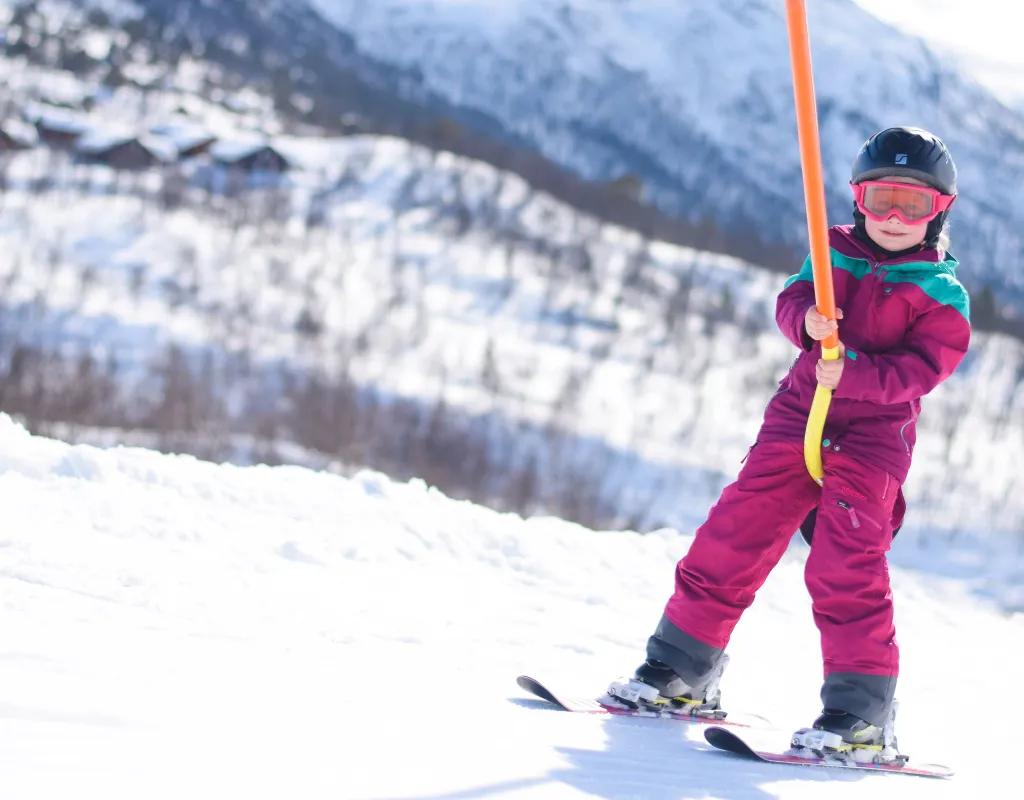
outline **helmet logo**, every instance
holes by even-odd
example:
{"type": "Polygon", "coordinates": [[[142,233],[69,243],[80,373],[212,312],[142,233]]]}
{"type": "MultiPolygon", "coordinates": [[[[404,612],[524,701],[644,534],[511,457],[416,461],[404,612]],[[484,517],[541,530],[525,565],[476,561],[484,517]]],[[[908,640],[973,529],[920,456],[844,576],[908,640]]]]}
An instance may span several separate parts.
{"type": "Polygon", "coordinates": [[[895,164],[900,165],[906,165],[908,161],[908,158],[907,154],[897,154],[895,158],[895,164]]]}

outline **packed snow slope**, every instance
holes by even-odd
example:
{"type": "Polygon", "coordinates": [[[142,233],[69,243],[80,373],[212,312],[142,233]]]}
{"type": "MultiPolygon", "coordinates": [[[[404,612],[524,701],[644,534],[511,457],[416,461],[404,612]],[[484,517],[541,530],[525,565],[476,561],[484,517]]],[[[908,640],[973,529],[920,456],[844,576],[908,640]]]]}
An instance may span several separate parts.
{"type": "MultiPolygon", "coordinates": [[[[0,773],[4,800],[183,798],[646,798],[880,798],[1005,796],[1016,777],[1024,694],[1019,677],[1022,619],[998,614],[953,582],[894,568],[893,573],[904,662],[899,739],[911,756],[951,763],[959,772],[952,782],[749,764],[706,749],[696,728],[658,720],[601,719],[544,710],[521,695],[513,679],[525,670],[589,693],[636,664],[672,583],[672,563],[685,552],[692,532],[593,532],[552,519],[523,520],[448,499],[419,483],[397,484],[370,472],[348,479],[304,469],[220,466],[141,450],[101,450],[37,438],[0,415],[0,773]]],[[[736,632],[723,692],[730,708],[766,714],[786,729],[809,722],[817,711],[818,645],[801,576],[804,551],[795,545],[736,632]]]]}

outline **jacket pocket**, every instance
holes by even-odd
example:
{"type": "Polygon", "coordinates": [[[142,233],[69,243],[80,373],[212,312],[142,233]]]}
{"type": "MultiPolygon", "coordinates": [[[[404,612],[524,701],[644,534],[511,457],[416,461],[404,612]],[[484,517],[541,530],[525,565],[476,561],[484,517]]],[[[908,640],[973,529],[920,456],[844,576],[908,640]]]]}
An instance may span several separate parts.
{"type": "Polygon", "coordinates": [[[845,501],[841,500],[837,502],[838,506],[846,510],[852,527],[856,529],[861,527],[859,517],[854,507],[845,501]]]}
{"type": "Polygon", "coordinates": [[[851,527],[855,529],[861,528],[863,522],[881,530],[882,526],[877,521],[870,517],[859,514],[854,506],[844,500],[840,500],[836,502],[840,508],[844,509],[847,513],[851,527]]]}

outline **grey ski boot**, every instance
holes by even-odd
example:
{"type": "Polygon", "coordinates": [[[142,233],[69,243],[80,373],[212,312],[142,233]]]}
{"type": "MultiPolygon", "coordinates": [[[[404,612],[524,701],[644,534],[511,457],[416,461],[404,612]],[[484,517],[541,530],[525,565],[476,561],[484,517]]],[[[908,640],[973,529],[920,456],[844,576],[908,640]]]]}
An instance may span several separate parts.
{"type": "Polygon", "coordinates": [[[670,711],[688,713],[694,716],[724,717],[721,707],[721,695],[719,683],[729,658],[723,653],[712,673],[701,686],[691,687],[665,663],[649,659],[637,669],[631,679],[620,679],[609,685],[608,694],[614,699],[630,708],[645,708],[655,711],[670,711]]]}
{"type": "Polygon", "coordinates": [[[802,749],[823,758],[851,759],[859,763],[876,763],[899,764],[906,763],[907,757],[899,753],[894,728],[894,724],[898,703],[894,701],[885,725],[880,727],[872,724],[851,713],[834,709],[825,709],[809,729],[800,729],[793,734],[792,745],[798,755],[802,749]]]}

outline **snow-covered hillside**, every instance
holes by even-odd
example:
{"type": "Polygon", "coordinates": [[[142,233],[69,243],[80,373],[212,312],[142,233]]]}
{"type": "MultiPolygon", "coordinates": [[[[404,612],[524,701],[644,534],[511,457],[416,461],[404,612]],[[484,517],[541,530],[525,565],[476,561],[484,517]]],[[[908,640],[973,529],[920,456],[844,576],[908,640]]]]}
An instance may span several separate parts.
{"type": "MultiPolygon", "coordinates": [[[[350,480],[295,468],[234,468],[136,450],[97,450],[29,436],[0,415],[0,753],[4,800],[156,800],[301,797],[305,800],[487,797],[657,799],[946,798],[1003,797],[1014,783],[1024,691],[1018,677],[1022,619],[998,614],[952,581],[893,569],[903,667],[899,739],[911,756],[948,762],[959,772],[950,783],[905,777],[836,774],[745,764],[708,751],[696,732],[671,722],[588,718],[539,709],[515,687],[514,676],[526,670],[590,693],[636,665],[672,584],[672,567],[690,540],[669,530],[650,535],[593,532],[552,519],[521,520],[448,499],[416,482],[405,486],[365,472],[350,480]],[[965,682],[962,657],[966,651],[982,671],[965,682]]],[[[786,731],[806,723],[818,712],[819,651],[801,574],[804,550],[789,553],[737,630],[722,691],[729,708],[765,714],[786,731]]]]}
{"type": "MultiPolygon", "coordinates": [[[[666,524],[692,530],[725,482],[731,480],[793,351],[773,328],[772,308],[783,277],[733,259],[666,245],[600,222],[532,189],[516,175],[391,137],[274,136],[285,126],[264,93],[217,93],[209,62],[185,57],[146,90],[128,82],[117,87],[5,58],[6,91],[30,112],[91,101],[91,111],[56,109],[100,135],[119,125],[171,137],[191,125],[230,138],[261,131],[295,163],[291,175],[234,192],[208,162],[189,162],[137,175],[73,163],[65,154],[41,148],[6,158],[0,219],[0,300],[4,305],[1,366],[7,379],[2,408],[42,419],[60,437],[97,442],[132,441],[239,461],[294,460],[339,469],[368,462],[496,505],[644,530],[666,524]],[[39,347],[46,357],[27,359],[21,347],[39,347]]],[[[986,587],[1009,608],[1024,607],[1019,561],[1003,557],[1024,527],[1023,477],[1014,460],[1024,445],[1023,345],[1004,337],[979,335],[958,375],[926,401],[917,461],[907,488],[911,506],[898,557],[904,563],[942,558],[945,570],[986,587]]],[[[143,81],[146,61],[122,69],[143,81]]]]}
{"type": "MultiPolygon", "coordinates": [[[[68,2],[64,0],[0,0],[0,21],[16,6],[36,5],[55,32],[63,21],[103,8],[141,40],[127,53],[105,51],[104,36],[85,35],[86,55],[68,56],[76,64],[107,61],[151,87],[167,78],[167,65],[206,59],[227,95],[258,86],[274,95],[274,103],[307,124],[335,126],[346,112],[372,113],[383,131],[458,121],[461,131],[476,130],[477,151],[506,147],[501,163],[508,165],[526,146],[589,177],[612,180],[626,173],[641,177],[648,197],[696,218],[709,217],[740,232],[802,248],[805,232],[782,4],[748,0],[690,0],[686,3],[639,0],[488,2],[481,0],[298,0],[292,3],[133,0],[68,2]]],[[[871,132],[890,124],[915,123],[937,130],[951,144],[962,171],[962,197],[954,217],[954,251],[966,266],[964,279],[974,292],[991,283],[1003,301],[1024,310],[1024,284],[1013,267],[1023,250],[1019,217],[1024,118],[958,71],[957,61],[871,16],[852,0],[825,0],[809,4],[826,167],[833,220],[849,218],[848,167],[856,148],[871,132]]],[[[6,49],[23,51],[40,38],[13,25],[5,34],[6,49]]],[[[62,45],[50,39],[45,49],[60,57],[62,45]]]]}
{"type": "MultiPolygon", "coordinates": [[[[229,95],[257,86],[273,94],[275,104],[306,124],[335,126],[346,112],[370,113],[387,132],[454,120],[477,133],[477,151],[507,147],[500,163],[509,164],[527,146],[587,176],[608,179],[631,173],[641,178],[648,195],[667,207],[737,227],[802,248],[805,234],[782,4],[760,0],[691,0],[685,3],[638,0],[492,2],[480,0],[297,0],[291,4],[243,0],[209,4],[193,0],[87,0],[73,5],[64,0],[0,0],[0,21],[14,8],[35,3],[55,32],[63,21],[102,8],[140,39],[125,53],[105,54],[103,37],[85,36],[88,60],[76,53],[71,61],[109,62],[151,87],[166,80],[168,63],[206,61],[215,68],[206,77],[229,95]]],[[[938,131],[951,144],[962,172],[962,195],[954,221],[954,251],[968,268],[964,278],[974,292],[991,283],[1004,301],[1024,309],[1024,285],[1013,267],[1022,252],[1019,188],[1024,139],[1024,118],[959,71],[956,59],[872,17],[852,0],[825,0],[809,4],[822,132],[833,220],[849,218],[848,167],[855,149],[873,131],[890,124],[917,123],[938,131]]],[[[23,50],[39,38],[14,25],[5,35],[7,49],[23,50]]],[[[50,39],[46,50],[59,57],[62,45],[50,39]]]]}
{"type": "MultiPolygon", "coordinates": [[[[730,481],[794,352],[774,328],[772,313],[782,278],[731,259],[650,242],[593,221],[530,190],[522,181],[482,165],[423,150],[398,140],[358,137],[341,140],[277,140],[311,167],[282,195],[254,195],[242,205],[221,206],[215,197],[167,212],[138,190],[108,195],[104,168],[62,166],[44,153],[28,153],[12,165],[0,235],[9,258],[3,269],[8,332],[48,347],[87,348],[101,361],[114,358],[127,393],[144,398],[161,392],[169,346],[214,359],[197,371],[217,396],[206,422],[228,426],[282,402],[291,404],[274,372],[309,370],[433,407],[439,404],[483,417],[480,435],[506,464],[492,494],[506,493],[519,465],[539,459],[543,479],[539,507],[572,490],[574,480],[596,481],[599,518],[644,528],[665,524],[692,527],[726,480],[730,481]],[[555,459],[538,434],[551,423],[578,437],[555,459]],[[58,177],[58,185],[39,192],[33,175],[58,177]],[[306,224],[313,202],[323,223],[306,224]],[[247,372],[231,367],[234,358],[245,359],[247,372]]],[[[963,560],[948,540],[973,552],[964,568],[980,580],[994,567],[1024,583],[990,543],[1024,528],[1023,478],[1012,459],[1024,444],[1021,342],[980,334],[959,373],[925,402],[917,461],[907,490],[913,507],[903,536],[928,548],[940,540],[953,565],[963,560]]],[[[316,446],[329,431],[318,430],[306,444],[316,446]]]]}
{"type": "MultiPolygon", "coordinates": [[[[551,157],[591,176],[607,178],[631,170],[643,177],[655,198],[688,212],[747,219],[769,235],[803,242],[805,228],[783,3],[772,0],[508,0],[312,0],[371,56],[409,69],[423,88],[498,119],[551,157]]],[[[1020,306],[1024,282],[1015,266],[1022,253],[1021,220],[1024,150],[1024,120],[924,44],[871,16],[851,0],[819,0],[808,5],[824,158],[833,220],[849,218],[849,166],[859,146],[871,133],[893,124],[914,124],[937,131],[951,147],[961,171],[961,199],[954,217],[954,250],[966,265],[965,279],[974,289],[988,282],[1011,291],[1020,306]]]]}

